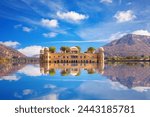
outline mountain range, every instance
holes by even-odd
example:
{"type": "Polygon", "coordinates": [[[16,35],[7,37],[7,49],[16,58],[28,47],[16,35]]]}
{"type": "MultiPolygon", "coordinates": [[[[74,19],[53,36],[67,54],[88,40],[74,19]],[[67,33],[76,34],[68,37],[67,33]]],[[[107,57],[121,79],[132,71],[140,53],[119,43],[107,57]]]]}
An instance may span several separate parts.
{"type": "Polygon", "coordinates": [[[12,48],[6,46],[2,44],[0,44],[0,58],[12,58],[17,57],[18,58],[23,57],[27,57],[25,55],[18,51],[12,48]]]}
{"type": "Polygon", "coordinates": [[[109,43],[104,46],[105,54],[106,57],[111,56],[150,56],[150,36],[141,35],[129,34],[127,35],[126,35],[119,39],[117,39],[109,43]]]}

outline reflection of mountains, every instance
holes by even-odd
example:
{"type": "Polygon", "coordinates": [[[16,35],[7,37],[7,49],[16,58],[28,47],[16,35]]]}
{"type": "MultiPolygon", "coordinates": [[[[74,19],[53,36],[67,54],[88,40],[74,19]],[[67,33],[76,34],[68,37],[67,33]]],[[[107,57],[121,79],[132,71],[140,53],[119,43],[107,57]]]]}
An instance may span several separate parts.
{"type": "Polygon", "coordinates": [[[13,59],[10,61],[2,63],[0,63],[0,77],[4,76],[8,76],[11,75],[19,70],[23,68],[27,65],[30,64],[34,64],[32,65],[37,64],[39,64],[39,59],[38,58],[34,58],[30,57],[31,58],[19,58],[13,59]]]}
{"type": "Polygon", "coordinates": [[[7,76],[14,73],[24,67],[26,64],[16,64],[10,63],[6,63],[4,64],[0,64],[0,77],[7,76]]]}
{"type": "Polygon", "coordinates": [[[119,64],[105,65],[104,75],[109,77],[112,81],[116,81],[119,82],[124,85],[128,87],[128,88],[137,87],[150,87],[150,63],[129,63],[125,64],[119,64]]]}

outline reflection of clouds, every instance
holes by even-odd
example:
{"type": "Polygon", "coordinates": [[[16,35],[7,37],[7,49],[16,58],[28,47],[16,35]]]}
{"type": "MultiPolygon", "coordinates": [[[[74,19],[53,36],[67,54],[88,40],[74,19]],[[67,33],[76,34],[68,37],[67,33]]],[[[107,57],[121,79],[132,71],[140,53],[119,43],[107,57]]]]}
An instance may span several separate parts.
{"type": "Polygon", "coordinates": [[[31,95],[35,92],[31,89],[25,89],[19,93],[17,92],[14,93],[14,96],[18,98],[23,98],[23,96],[26,96],[31,95]]]}
{"type": "Polygon", "coordinates": [[[48,94],[37,98],[37,99],[44,100],[58,100],[61,93],[65,92],[67,89],[68,88],[58,87],[56,86],[51,84],[47,84],[43,87],[46,89],[49,89],[50,90],[50,94],[49,92],[48,94]]]}
{"type": "Polygon", "coordinates": [[[18,81],[20,78],[15,75],[11,75],[13,76],[6,76],[0,77],[0,81],[1,80],[14,81],[18,81]]]}
{"type": "Polygon", "coordinates": [[[118,82],[116,82],[109,80],[110,85],[111,83],[111,88],[115,90],[128,90],[128,88],[120,83],[118,82]]]}
{"type": "Polygon", "coordinates": [[[29,89],[25,89],[24,91],[23,89],[23,95],[29,95],[33,93],[33,90],[29,89]]]}
{"type": "Polygon", "coordinates": [[[52,89],[56,88],[56,86],[51,84],[47,84],[43,87],[45,88],[49,88],[52,89]]]}
{"type": "Polygon", "coordinates": [[[80,85],[79,90],[86,93],[100,93],[96,91],[103,91],[106,90],[104,91],[111,90],[117,90],[115,91],[119,90],[117,91],[122,90],[127,90],[127,88],[119,83],[117,82],[111,82],[110,80],[107,80],[103,81],[89,81],[85,82],[80,85]]]}
{"type": "Polygon", "coordinates": [[[51,93],[51,94],[44,96],[41,97],[42,100],[58,100],[58,98],[59,94],[51,93]]]}
{"type": "Polygon", "coordinates": [[[117,84],[118,83],[113,83],[108,80],[103,80],[105,81],[89,81],[82,83],[78,89],[80,96],[81,94],[80,98],[82,99],[83,98],[84,100],[86,95],[87,99],[133,99],[134,97],[134,93],[132,96],[132,94],[128,92],[129,94],[126,95],[125,91],[126,92],[130,90],[124,90],[124,87],[120,89],[120,87],[123,87],[119,85],[118,87],[117,84]]]}
{"type": "Polygon", "coordinates": [[[145,92],[150,91],[150,87],[133,87],[132,89],[138,92],[145,92]]]}
{"type": "Polygon", "coordinates": [[[18,71],[18,73],[22,73],[28,76],[41,76],[40,69],[39,70],[39,65],[28,65],[26,66],[22,69],[18,71]]]}

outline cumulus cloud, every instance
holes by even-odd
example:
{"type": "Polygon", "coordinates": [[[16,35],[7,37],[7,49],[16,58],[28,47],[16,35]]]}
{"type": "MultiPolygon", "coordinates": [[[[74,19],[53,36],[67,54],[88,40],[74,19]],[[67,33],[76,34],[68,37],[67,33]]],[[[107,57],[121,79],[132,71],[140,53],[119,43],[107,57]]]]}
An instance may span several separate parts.
{"type": "Polygon", "coordinates": [[[131,21],[135,19],[136,17],[133,12],[132,10],[129,10],[125,11],[118,11],[114,16],[115,19],[116,17],[117,22],[120,23],[131,21]]]}
{"type": "Polygon", "coordinates": [[[20,49],[17,50],[19,51],[25,55],[31,57],[40,53],[40,50],[43,48],[40,46],[32,45],[34,46],[30,46],[20,49]]]}
{"type": "Polygon", "coordinates": [[[43,33],[43,36],[47,38],[53,38],[57,36],[57,33],[53,32],[48,32],[50,33],[43,33]]]}
{"type": "Polygon", "coordinates": [[[14,28],[16,29],[20,28],[18,29],[22,29],[22,31],[27,32],[31,32],[33,29],[29,27],[25,26],[21,25],[23,24],[17,24],[19,25],[15,25],[14,28]]]}
{"type": "Polygon", "coordinates": [[[20,73],[24,74],[28,76],[41,76],[40,70],[38,65],[26,65],[25,67],[18,71],[18,73],[20,73]]]}
{"type": "Polygon", "coordinates": [[[150,32],[146,30],[137,30],[133,32],[132,33],[132,34],[141,35],[143,35],[150,36],[150,32]]]}
{"type": "Polygon", "coordinates": [[[22,27],[22,30],[25,32],[31,32],[33,30],[31,28],[27,27],[22,27]]]}
{"type": "Polygon", "coordinates": [[[80,14],[76,12],[72,11],[68,12],[57,12],[57,16],[61,19],[68,21],[75,22],[79,22],[88,18],[89,17],[83,14],[80,14]]]}
{"type": "Polygon", "coordinates": [[[0,44],[2,44],[6,46],[8,46],[14,48],[16,48],[19,44],[20,46],[20,43],[15,41],[6,41],[4,42],[0,41],[0,44]]]}
{"type": "Polygon", "coordinates": [[[55,28],[59,26],[57,25],[59,25],[57,20],[53,19],[52,20],[46,19],[43,18],[41,21],[41,25],[48,28],[55,28]]]}
{"type": "Polygon", "coordinates": [[[101,3],[112,3],[114,1],[112,0],[100,0],[101,3]]]}

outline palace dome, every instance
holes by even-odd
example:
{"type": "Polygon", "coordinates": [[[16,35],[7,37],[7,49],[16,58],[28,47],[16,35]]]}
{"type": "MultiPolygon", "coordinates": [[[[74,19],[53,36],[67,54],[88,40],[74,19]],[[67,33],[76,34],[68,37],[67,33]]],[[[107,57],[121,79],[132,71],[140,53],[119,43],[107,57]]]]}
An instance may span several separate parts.
{"type": "Polygon", "coordinates": [[[42,55],[44,53],[44,49],[41,49],[40,52],[42,55]]]}
{"type": "Polygon", "coordinates": [[[101,48],[100,46],[99,51],[104,52],[104,48],[102,46],[101,48]]]}
{"type": "Polygon", "coordinates": [[[70,52],[74,53],[78,53],[79,51],[79,49],[77,47],[73,46],[74,47],[70,47],[70,52]]]}
{"type": "Polygon", "coordinates": [[[78,48],[74,46],[69,48],[72,50],[78,50],[78,48]]]}

